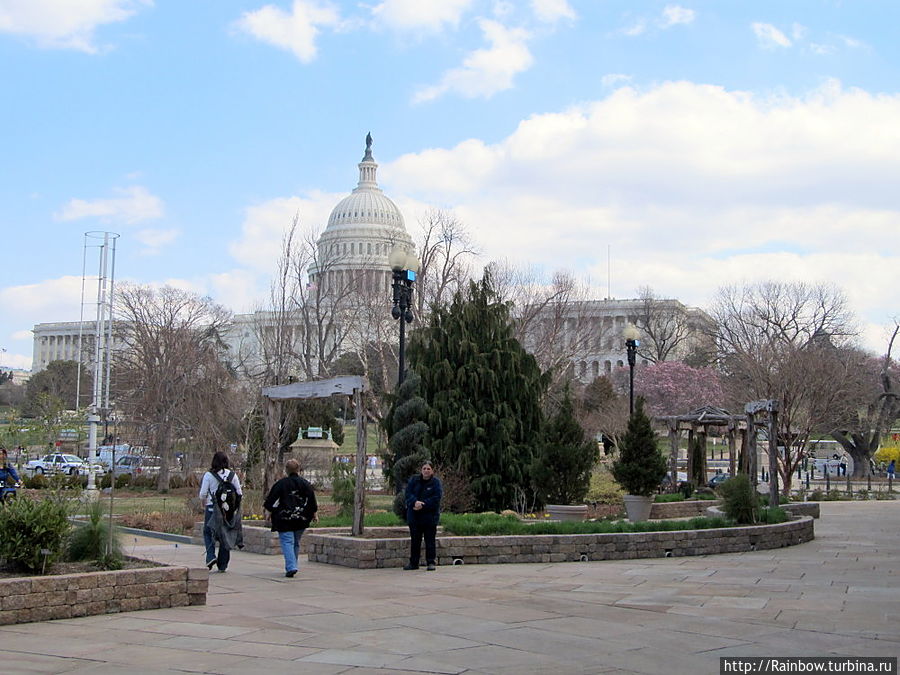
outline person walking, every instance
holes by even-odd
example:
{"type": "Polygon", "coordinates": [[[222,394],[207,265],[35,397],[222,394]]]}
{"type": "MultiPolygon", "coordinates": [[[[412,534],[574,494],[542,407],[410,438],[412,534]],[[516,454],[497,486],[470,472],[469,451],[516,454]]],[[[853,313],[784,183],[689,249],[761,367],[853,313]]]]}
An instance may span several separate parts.
{"type": "Polygon", "coordinates": [[[412,476],[407,483],[405,494],[407,510],[406,518],[410,533],[410,559],[404,570],[417,570],[420,564],[422,539],[424,538],[427,570],[432,571],[436,569],[436,531],[440,516],[440,505],[442,497],[442,483],[435,475],[432,463],[426,460],[421,467],[420,474],[412,476]]]}
{"type": "Polygon", "coordinates": [[[264,502],[264,507],[271,515],[271,530],[278,533],[285,564],[285,577],[290,578],[294,577],[298,570],[298,560],[301,537],[311,522],[318,522],[317,503],[314,490],[309,481],[299,475],[300,465],[296,459],[287,459],[284,469],[286,475],[274,484],[264,502]]]}
{"type": "Polygon", "coordinates": [[[887,470],[887,476],[892,482],[895,478],[895,474],[896,460],[892,459],[888,465],[887,470]]]}
{"type": "Polygon", "coordinates": [[[215,565],[220,573],[226,572],[230,559],[230,553],[233,548],[243,548],[241,521],[241,508],[242,490],[240,481],[236,473],[229,468],[229,461],[225,452],[217,451],[213,456],[209,470],[204,474],[199,493],[199,498],[204,500],[205,510],[203,534],[206,551],[206,565],[211,570],[215,565]],[[216,546],[218,541],[219,547],[216,553],[216,546]]]}

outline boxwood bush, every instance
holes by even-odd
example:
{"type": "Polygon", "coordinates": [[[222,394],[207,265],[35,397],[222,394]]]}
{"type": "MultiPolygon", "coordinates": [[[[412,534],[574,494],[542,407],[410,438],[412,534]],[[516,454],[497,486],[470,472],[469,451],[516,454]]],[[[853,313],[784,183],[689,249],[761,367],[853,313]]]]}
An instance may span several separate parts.
{"type": "Polygon", "coordinates": [[[71,526],[68,520],[69,512],[67,500],[57,495],[52,494],[39,499],[19,498],[6,502],[0,510],[0,556],[8,566],[17,569],[40,573],[46,570],[60,556],[68,533],[71,526]],[[46,555],[41,551],[48,551],[46,555]]]}

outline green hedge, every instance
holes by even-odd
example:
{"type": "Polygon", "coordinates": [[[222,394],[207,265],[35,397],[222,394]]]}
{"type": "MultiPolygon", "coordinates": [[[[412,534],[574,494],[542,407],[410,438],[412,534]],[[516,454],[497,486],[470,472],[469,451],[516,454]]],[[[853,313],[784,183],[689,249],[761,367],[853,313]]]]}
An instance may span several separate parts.
{"type": "Polygon", "coordinates": [[[51,495],[40,499],[19,498],[6,502],[0,510],[0,557],[11,567],[32,572],[43,572],[60,556],[68,533],[71,526],[68,520],[69,513],[67,500],[57,495],[51,495]],[[48,551],[46,555],[41,551],[48,551]]]}

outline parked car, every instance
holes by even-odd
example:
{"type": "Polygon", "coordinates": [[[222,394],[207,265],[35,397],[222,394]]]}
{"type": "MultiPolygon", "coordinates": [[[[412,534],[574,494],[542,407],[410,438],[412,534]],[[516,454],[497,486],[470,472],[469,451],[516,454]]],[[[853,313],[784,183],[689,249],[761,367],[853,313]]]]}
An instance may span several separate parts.
{"type": "Polygon", "coordinates": [[[160,468],[161,458],[157,456],[148,456],[126,455],[116,459],[114,474],[118,476],[123,474],[135,476],[140,475],[158,475],[160,468]]]}
{"type": "Polygon", "coordinates": [[[714,489],[730,478],[731,478],[730,474],[726,473],[718,473],[713,476],[707,483],[707,487],[714,489]]]}
{"type": "Polygon", "coordinates": [[[44,457],[27,462],[24,469],[34,475],[54,474],[61,473],[71,475],[78,475],[87,472],[89,466],[87,462],[76,455],[59,453],[52,453],[44,456],[44,457]]]}
{"type": "MultiPolygon", "coordinates": [[[[671,472],[667,472],[667,473],[660,482],[660,490],[664,492],[669,491],[671,484],[671,472]]],[[[683,483],[687,482],[687,476],[686,472],[678,471],[676,481],[676,490],[680,488],[683,483]]]]}

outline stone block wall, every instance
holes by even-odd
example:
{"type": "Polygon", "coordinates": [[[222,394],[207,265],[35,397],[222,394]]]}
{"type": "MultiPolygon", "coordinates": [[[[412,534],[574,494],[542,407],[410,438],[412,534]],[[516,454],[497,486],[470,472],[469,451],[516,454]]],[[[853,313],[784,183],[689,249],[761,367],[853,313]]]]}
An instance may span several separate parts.
{"type": "Polygon", "coordinates": [[[170,566],[61,575],[0,579],[0,625],[4,625],[148,609],[206,604],[209,570],[170,566]]]}
{"type": "Polygon", "coordinates": [[[676,502],[654,503],[652,504],[649,518],[653,520],[679,518],[688,518],[707,515],[707,509],[712,506],[719,506],[720,500],[686,500],[676,502]]]}
{"type": "MultiPolygon", "coordinates": [[[[770,549],[804,543],[814,538],[813,519],[805,516],[793,521],[772,525],[664,532],[605,534],[492,536],[453,537],[439,534],[437,542],[438,564],[449,565],[458,561],[467,564],[534,563],[609,560],[700,555],[770,549]]],[[[363,539],[337,534],[307,533],[308,560],[362,569],[400,567],[408,561],[409,542],[406,538],[363,539]]]]}
{"type": "MultiPolygon", "coordinates": [[[[272,532],[270,528],[261,521],[244,521],[242,528],[244,543],[242,551],[266,555],[282,555],[277,532],[272,532]]],[[[191,537],[191,544],[203,546],[203,522],[197,522],[194,527],[191,537]]],[[[347,528],[316,528],[315,531],[321,532],[348,531],[347,528]]],[[[300,553],[308,553],[305,533],[301,540],[300,553]]],[[[314,531],[310,528],[309,532],[314,531]]]]}

